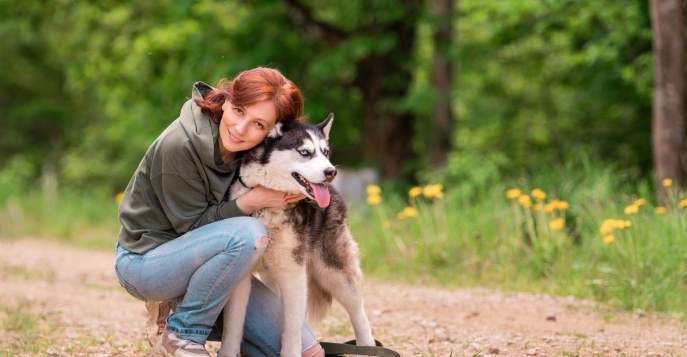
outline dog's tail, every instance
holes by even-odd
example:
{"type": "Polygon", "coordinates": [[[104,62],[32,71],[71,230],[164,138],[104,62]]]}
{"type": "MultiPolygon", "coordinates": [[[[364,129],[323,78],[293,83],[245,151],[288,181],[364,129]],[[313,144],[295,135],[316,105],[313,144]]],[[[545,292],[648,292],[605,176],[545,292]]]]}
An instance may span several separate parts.
{"type": "Polygon", "coordinates": [[[311,276],[308,283],[308,295],[307,300],[308,304],[306,317],[309,324],[312,325],[319,323],[327,314],[332,304],[332,295],[328,292],[311,276]]]}

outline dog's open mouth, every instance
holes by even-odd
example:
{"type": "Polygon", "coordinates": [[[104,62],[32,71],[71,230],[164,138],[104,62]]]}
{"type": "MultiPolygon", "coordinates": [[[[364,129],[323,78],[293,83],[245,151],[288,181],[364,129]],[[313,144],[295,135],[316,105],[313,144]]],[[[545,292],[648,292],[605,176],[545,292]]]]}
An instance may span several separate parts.
{"type": "Polygon", "coordinates": [[[315,199],[320,207],[324,208],[328,206],[330,202],[330,194],[326,183],[319,183],[319,184],[310,182],[299,174],[294,172],[292,175],[300,185],[301,185],[305,188],[308,195],[315,199]]]}

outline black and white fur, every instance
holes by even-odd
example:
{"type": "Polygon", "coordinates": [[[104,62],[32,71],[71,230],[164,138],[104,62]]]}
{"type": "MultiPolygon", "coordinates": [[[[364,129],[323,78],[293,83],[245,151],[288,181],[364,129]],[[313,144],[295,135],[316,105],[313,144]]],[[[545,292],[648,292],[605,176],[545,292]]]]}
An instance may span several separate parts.
{"type": "MultiPolygon", "coordinates": [[[[251,188],[259,185],[276,190],[294,193],[302,193],[318,203],[319,209],[303,200],[280,209],[266,208],[251,214],[267,226],[269,242],[265,252],[254,270],[263,282],[279,295],[282,305],[282,357],[301,357],[301,329],[307,315],[309,322],[317,322],[327,314],[333,298],[340,302],[349,315],[358,345],[375,345],[363,304],[361,289],[362,272],[359,266],[359,251],[347,223],[345,203],[339,193],[329,184],[337,173],[329,158],[328,139],[333,120],[333,113],[328,118],[318,125],[278,122],[263,143],[244,154],[238,180],[230,187],[230,199],[237,199],[251,188]]],[[[225,308],[224,313],[222,344],[217,356],[228,357],[239,356],[242,333],[251,282],[249,276],[238,285],[225,308]]]]}

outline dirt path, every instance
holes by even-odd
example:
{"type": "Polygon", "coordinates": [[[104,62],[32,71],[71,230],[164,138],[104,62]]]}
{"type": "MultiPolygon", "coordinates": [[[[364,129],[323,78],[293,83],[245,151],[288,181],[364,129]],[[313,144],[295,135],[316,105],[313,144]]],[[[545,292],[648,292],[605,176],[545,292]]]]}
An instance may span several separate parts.
{"type": "MultiPolygon", "coordinates": [[[[405,356],[433,355],[444,356],[687,356],[687,333],[679,323],[653,317],[600,309],[592,302],[577,299],[514,293],[502,293],[484,290],[461,290],[453,291],[378,282],[368,279],[365,286],[366,307],[376,338],[405,356]]],[[[147,350],[144,334],[144,304],[128,296],[119,286],[112,267],[114,252],[79,249],[44,241],[26,239],[14,241],[0,240],[0,322],[4,327],[0,340],[0,356],[44,355],[55,356],[143,356],[147,350]],[[22,326],[21,331],[10,326],[22,326]]],[[[323,340],[344,341],[353,338],[343,310],[337,306],[315,331],[323,340]]]]}

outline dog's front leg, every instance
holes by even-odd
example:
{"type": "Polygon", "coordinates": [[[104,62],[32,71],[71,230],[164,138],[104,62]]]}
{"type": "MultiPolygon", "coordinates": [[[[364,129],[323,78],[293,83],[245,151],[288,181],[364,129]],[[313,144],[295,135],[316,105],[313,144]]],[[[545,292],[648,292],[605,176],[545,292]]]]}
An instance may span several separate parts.
{"type": "Polygon", "coordinates": [[[277,278],[282,306],[282,324],[283,328],[281,340],[282,344],[281,357],[300,357],[302,352],[302,341],[301,337],[302,327],[304,323],[307,303],[307,279],[305,267],[295,267],[289,271],[280,271],[277,278]]]}
{"type": "Polygon", "coordinates": [[[246,278],[237,285],[233,293],[224,308],[223,321],[223,330],[221,347],[217,355],[219,357],[236,357],[240,356],[240,347],[243,334],[243,330],[251,286],[251,281],[252,275],[249,274],[246,278]]]}

